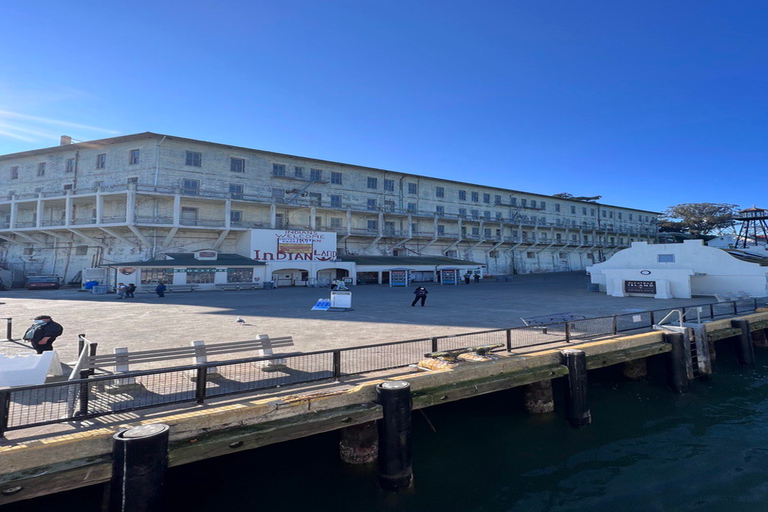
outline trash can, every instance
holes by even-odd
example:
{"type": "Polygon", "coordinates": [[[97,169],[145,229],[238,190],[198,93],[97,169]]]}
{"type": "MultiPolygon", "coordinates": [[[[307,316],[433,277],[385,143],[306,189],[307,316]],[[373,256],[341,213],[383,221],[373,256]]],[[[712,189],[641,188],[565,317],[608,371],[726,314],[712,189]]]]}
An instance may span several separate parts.
{"type": "Polygon", "coordinates": [[[93,294],[107,294],[108,292],[108,286],[106,285],[96,285],[92,287],[91,292],[93,294]]]}

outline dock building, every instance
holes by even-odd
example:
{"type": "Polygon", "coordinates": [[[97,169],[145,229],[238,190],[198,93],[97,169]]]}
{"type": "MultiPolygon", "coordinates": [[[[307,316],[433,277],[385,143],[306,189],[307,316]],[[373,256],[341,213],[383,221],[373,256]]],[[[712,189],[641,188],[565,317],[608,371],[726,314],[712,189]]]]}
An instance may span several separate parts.
{"type": "MultiPolygon", "coordinates": [[[[324,270],[329,278],[365,273],[368,281],[387,282],[387,267],[400,268],[397,257],[421,258],[418,272],[441,265],[493,275],[579,270],[601,261],[635,241],[656,241],[658,213],[571,199],[233,146],[148,132],[78,143],[65,136],[59,146],[0,156],[0,264],[20,274],[55,274],[68,281],[85,268],[164,259],[166,254],[189,254],[207,251],[255,258],[241,251],[261,231],[283,231],[288,238],[310,239],[332,234],[337,246],[329,249],[334,265],[303,265],[311,257],[297,257],[294,268],[280,267],[281,278],[299,282],[318,279],[324,270]],[[354,258],[378,257],[373,274],[354,258]]],[[[218,272],[185,272],[187,281],[210,283],[218,272]]],[[[231,280],[244,279],[245,272],[231,272],[231,280]]],[[[148,283],[153,272],[146,271],[148,283]]]]}

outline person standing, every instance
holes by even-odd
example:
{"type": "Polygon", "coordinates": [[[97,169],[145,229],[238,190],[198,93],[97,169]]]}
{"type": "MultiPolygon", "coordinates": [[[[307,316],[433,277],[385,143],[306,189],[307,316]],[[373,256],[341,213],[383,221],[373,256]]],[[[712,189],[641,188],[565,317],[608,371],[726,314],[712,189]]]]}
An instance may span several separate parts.
{"type": "Polygon", "coordinates": [[[126,291],[126,285],[123,283],[119,283],[116,290],[117,295],[117,299],[122,299],[125,297],[126,291]]]}
{"type": "Polygon", "coordinates": [[[468,271],[464,276],[464,280],[466,285],[470,284],[471,275],[468,271]]]}
{"type": "Polygon", "coordinates": [[[34,318],[32,326],[28,328],[23,337],[24,340],[29,341],[38,354],[42,354],[44,351],[53,351],[53,342],[63,333],[63,327],[59,324],[53,321],[51,317],[47,315],[39,315],[34,318]]]}
{"type": "Polygon", "coordinates": [[[475,273],[473,277],[474,277],[475,284],[480,282],[480,275],[479,273],[475,273]]]}
{"type": "Polygon", "coordinates": [[[167,288],[163,281],[160,281],[157,286],[155,290],[156,294],[160,297],[164,297],[165,295],[164,294],[167,288]]]}
{"type": "Polygon", "coordinates": [[[134,294],[136,289],[137,288],[135,283],[130,283],[126,288],[126,292],[125,294],[126,298],[134,298],[134,294]]]}
{"type": "Polygon", "coordinates": [[[422,308],[425,304],[426,299],[429,292],[424,286],[420,286],[415,289],[413,293],[414,293],[415,297],[411,305],[413,308],[420,299],[422,308]]]}

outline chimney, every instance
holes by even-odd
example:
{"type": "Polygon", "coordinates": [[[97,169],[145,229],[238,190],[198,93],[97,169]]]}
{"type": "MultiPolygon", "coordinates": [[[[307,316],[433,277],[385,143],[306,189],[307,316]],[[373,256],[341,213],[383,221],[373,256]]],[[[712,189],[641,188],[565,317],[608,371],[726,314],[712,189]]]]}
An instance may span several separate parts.
{"type": "Polygon", "coordinates": [[[71,136],[63,135],[60,138],[60,144],[61,146],[68,145],[72,144],[72,140],[71,136]]]}

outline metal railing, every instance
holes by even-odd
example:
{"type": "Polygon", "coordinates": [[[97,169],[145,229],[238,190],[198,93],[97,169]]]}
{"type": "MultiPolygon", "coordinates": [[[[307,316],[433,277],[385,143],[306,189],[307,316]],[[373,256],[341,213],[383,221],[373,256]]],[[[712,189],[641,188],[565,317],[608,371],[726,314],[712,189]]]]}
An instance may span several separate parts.
{"type": "MultiPolygon", "coordinates": [[[[490,344],[502,344],[497,352],[558,343],[582,343],[593,338],[652,328],[655,323],[677,311],[684,317],[692,312],[700,319],[733,316],[757,310],[758,298],[575,320],[536,326],[515,327],[330,350],[238,359],[152,370],[124,372],[89,378],[93,371],[79,366],[72,381],[0,389],[0,438],[7,431],[59,423],[77,422],[87,419],[182,403],[201,403],[210,398],[319,381],[339,381],[345,377],[411,366],[418,362],[427,353],[490,344]]],[[[88,351],[93,356],[95,344],[81,336],[81,355],[88,351]]]]}

